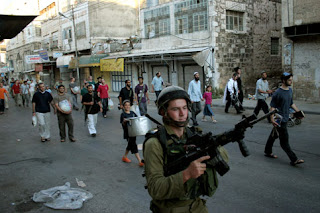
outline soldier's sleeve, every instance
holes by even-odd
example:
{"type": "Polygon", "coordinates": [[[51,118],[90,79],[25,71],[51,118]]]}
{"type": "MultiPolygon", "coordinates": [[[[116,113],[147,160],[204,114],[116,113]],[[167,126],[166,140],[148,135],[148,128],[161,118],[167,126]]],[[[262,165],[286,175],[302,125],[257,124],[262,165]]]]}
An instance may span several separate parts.
{"type": "Polygon", "coordinates": [[[148,191],[151,197],[156,200],[160,200],[178,198],[183,196],[186,194],[183,182],[182,172],[166,177],[164,176],[163,163],[163,150],[160,143],[157,138],[150,138],[145,144],[144,151],[145,169],[148,187],[148,191]]]}

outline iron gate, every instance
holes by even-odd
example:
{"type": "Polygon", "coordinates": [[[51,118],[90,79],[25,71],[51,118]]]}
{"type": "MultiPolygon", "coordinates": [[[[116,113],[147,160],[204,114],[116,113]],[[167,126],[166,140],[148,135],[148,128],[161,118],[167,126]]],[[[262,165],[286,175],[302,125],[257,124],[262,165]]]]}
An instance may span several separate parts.
{"type": "Polygon", "coordinates": [[[132,64],[125,64],[124,67],[124,72],[112,72],[112,78],[111,80],[112,84],[112,88],[114,92],[120,92],[120,91],[124,86],[125,88],[125,80],[129,79],[132,83],[132,64]]]}

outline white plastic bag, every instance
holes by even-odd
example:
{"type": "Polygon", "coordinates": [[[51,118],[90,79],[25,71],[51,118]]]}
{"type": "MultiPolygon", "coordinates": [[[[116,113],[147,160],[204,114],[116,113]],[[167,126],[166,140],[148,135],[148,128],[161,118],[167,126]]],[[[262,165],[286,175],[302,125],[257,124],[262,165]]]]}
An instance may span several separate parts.
{"type": "Polygon", "coordinates": [[[141,116],[140,110],[138,105],[135,105],[135,112],[138,117],[141,116]]]}
{"type": "Polygon", "coordinates": [[[108,106],[110,110],[114,108],[114,104],[111,98],[110,98],[108,102],[108,106]]]}
{"type": "Polygon", "coordinates": [[[59,104],[58,104],[61,109],[65,112],[69,112],[71,109],[71,105],[68,100],[65,99],[65,100],[60,101],[59,104]]]}
{"type": "Polygon", "coordinates": [[[74,188],[70,188],[70,183],[68,182],[64,184],[66,185],[54,187],[44,190],[39,191],[41,192],[34,193],[33,198],[32,198],[34,202],[43,202],[45,206],[49,207],[53,209],[80,209],[82,206],[84,201],[91,199],[93,196],[91,193],[82,189],[74,188]]]}
{"type": "Polygon", "coordinates": [[[35,127],[37,124],[37,117],[36,116],[32,116],[32,125],[35,127]]]}

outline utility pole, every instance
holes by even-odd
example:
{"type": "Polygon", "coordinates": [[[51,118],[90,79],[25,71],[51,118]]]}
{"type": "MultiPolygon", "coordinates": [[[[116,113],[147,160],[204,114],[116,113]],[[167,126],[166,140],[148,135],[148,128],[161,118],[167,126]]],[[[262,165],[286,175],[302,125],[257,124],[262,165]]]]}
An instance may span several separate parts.
{"type": "Polygon", "coordinates": [[[77,78],[77,82],[80,89],[80,84],[79,69],[78,51],[77,45],[76,30],[74,15],[74,8],[72,4],[72,20],[74,31],[73,29],[74,33],[74,38],[75,48],[76,62],[77,78]]]}

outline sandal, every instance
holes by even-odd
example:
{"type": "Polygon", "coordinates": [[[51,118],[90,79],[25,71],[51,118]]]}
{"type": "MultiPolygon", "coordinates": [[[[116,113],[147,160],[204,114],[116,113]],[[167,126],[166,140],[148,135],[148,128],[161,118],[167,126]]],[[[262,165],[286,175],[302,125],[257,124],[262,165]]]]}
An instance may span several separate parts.
{"type": "Polygon", "coordinates": [[[266,157],[273,158],[275,159],[279,157],[275,155],[271,153],[272,154],[265,154],[266,157]]]}
{"type": "Polygon", "coordinates": [[[304,160],[300,159],[299,159],[294,162],[290,162],[291,165],[294,166],[298,164],[300,164],[304,163],[304,160]]]}
{"type": "Polygon", "coordinates": [[[65,142],[65,139],[62,139],[59,141],[64,142],[65,142]]]}
{"type": "Polygon", "coordinates": [[[41,142],[45,142],[46,140],[47,139],[41,138],[41,142]]]}
{"type": "Polygon", "coordinates": [[[50,141],[50,138],[48,138],[44,140],[49,141],[50,141]]]}

